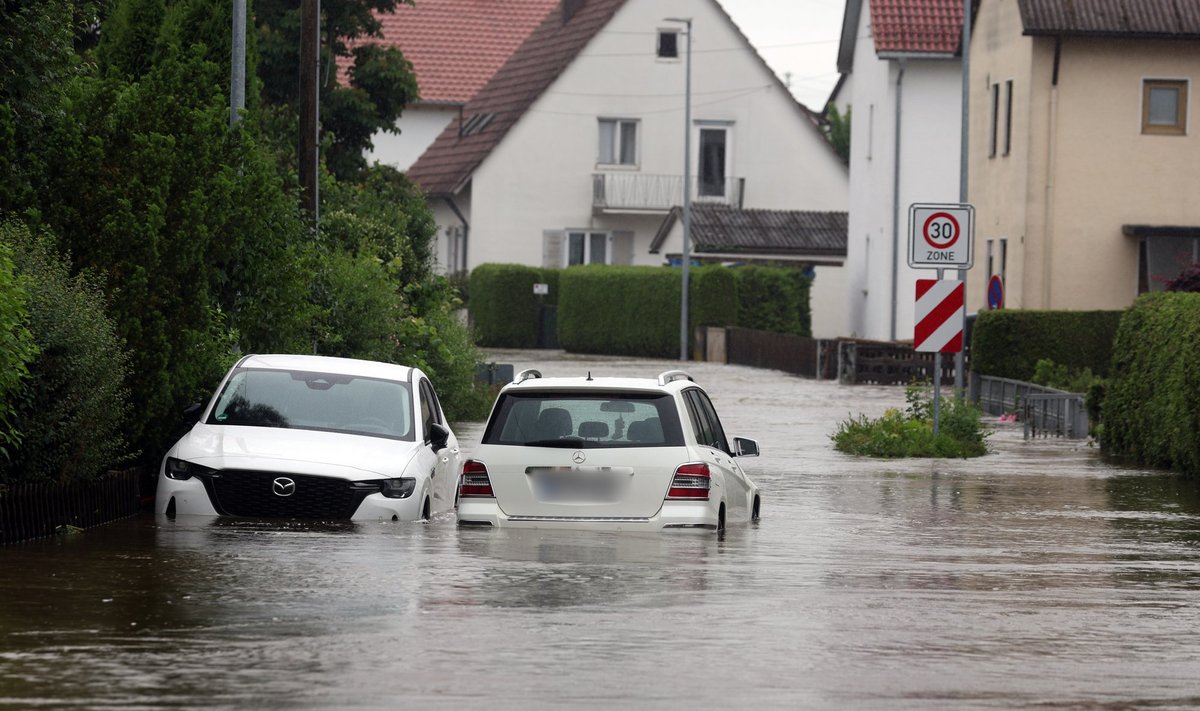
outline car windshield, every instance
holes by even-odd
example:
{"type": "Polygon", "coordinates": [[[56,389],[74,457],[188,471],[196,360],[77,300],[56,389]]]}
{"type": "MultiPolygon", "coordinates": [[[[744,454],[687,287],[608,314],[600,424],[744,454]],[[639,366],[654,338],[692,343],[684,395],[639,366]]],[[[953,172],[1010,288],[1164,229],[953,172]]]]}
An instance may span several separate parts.
{"type": "Polygon", "coordinates": [[[484,434],[483,444],[580,448],[616,448],[682,446],[684,441],[673,397],[669,394],[626,392],[593,392],[579,393],[544,391],[503,393],[484,434]]]}
{"type": "Polygon", "coordinates": [[[226,383],[207,422],[214,425],[232,425],[332,431],[408,440],[414,439],[411,392],[408,383],[338,374],[297,371],[250,369],[238,369],[226,383]]]}

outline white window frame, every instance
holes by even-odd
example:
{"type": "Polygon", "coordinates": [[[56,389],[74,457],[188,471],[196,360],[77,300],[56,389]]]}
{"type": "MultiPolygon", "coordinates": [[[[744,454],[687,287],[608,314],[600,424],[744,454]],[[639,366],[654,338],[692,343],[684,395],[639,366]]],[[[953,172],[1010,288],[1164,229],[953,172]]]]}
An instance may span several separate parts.
{"type": "Polygon", "coordinates": [[[597,128],[597,145],[598,151],[597,166],[636,169],[640,166],[640,146],[642,133],[639,119],[610,117],[603,116],[598,119],[597,128]],[[631,124],[634,132],[633,153],[634,151],[633,161],[629,163],[622,162],[621,157],[622,138],[631,124]],[[613,124],[611,152],[616,162],[604,162],[601,143],[603,139],[603,131],[600,127],[605,124],[613,124]]]}
{"type": "Polygon", "coordinates": [[[571,259],[571,244],[573,236],[580,236],[584,241],[584,250],[583,261],[579,264],[611,264],[613,256],[613,236],[612,232],[601,230],[580,228],[576,229],[565,229],[563,232],[562,267],[572,266],[571,259]],[[591,247],[592,241],[590,237],[604,235],[604,254],[603,261],[593,261],[591,247]]]}

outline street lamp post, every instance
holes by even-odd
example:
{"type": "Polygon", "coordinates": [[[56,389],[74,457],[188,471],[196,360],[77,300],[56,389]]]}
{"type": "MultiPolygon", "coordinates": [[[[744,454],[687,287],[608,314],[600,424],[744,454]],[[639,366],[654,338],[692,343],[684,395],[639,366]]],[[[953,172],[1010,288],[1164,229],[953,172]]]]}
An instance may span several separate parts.
{"type": "Polygon", "coordinates": [[[680,343],[680,361],[688,361],[688,346],[689,288],[691,200],[690,190],[691,158],[690,148],[691,142],[691,110],[692,30],[692,18],[681,18],[672,17],[664,18],[666,22],[682,23],[686,25],[687,49],[685,68],[684,153],[682,265],[680,343]]]}

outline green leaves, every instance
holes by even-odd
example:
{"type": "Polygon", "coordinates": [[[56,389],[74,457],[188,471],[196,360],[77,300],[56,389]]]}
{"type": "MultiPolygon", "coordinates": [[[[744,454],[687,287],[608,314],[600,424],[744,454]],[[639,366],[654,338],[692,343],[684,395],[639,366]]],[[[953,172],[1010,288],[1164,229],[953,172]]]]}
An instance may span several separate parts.
{"type": "Polygon", "coordinates": [[[931,389],[927,383],[913,383],[906,388],[906,408],[903,412],[897,409],[890,409],[880,418],[872,420],[863,415],[843,421],[831,437],[837,450],[849,454],[882,458],[926,457],[931,458],[967,458],[981,456],[988,453],[986,440],[990,433],[982,426],[980,410],[965,401],[942,398],[940,405],[939,433],[934,434],[931,389]]]}

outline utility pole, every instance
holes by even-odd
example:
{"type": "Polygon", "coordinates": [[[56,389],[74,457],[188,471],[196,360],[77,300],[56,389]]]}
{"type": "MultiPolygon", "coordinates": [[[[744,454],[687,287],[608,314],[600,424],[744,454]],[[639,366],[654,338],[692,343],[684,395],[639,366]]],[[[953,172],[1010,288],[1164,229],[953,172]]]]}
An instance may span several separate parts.
{"type": "Polygon", "coordinates": [[[691,199],[690,181],[691,175],[691,86],[693,37],[692,18],[672,18],[664,18],[668,22],[682,23],[686,25],[687,47],[685,75],[684,148],[682,265],[680,344],[680,361],[689,360],[688,348],[689,338],[689,290],[691,199]]]}
{"type": "MultiPolygon", "coordinates": [[[[960,183],[959,202],[965,205],[968,201],[969,111],[970,67],[969,59],[972,15],[972,0],[963,0],[964,12],[961,44],[962,82],[962,105],[960,149],[960,183]]],[[[955,354],[955,384],[956,398],[960,401],[964,399],[964,348],[955,354]]],[[[958,270],[958,278],[963,284],[964,296],[966,292],[967,269],[958,270]]],[[[940,381],[940,371],[937,376],[940,381]]]]}
{"type": "Polygon", "coordinates": [[[233,0],[231,74],[230,109],[230,127],[235,126],[240,120],[240,113],[245,106],[246,38],[246,0],[233,0]]]}
{"type": "Polygon", "coordinates": [[[318,115],[320,43],[320,0],[302,0],[299,115],[300,131],[298,149],[300,186],[302,195],[302,206],[309,214],[315,232],[319,219],[319,128],[318,115]]]}

